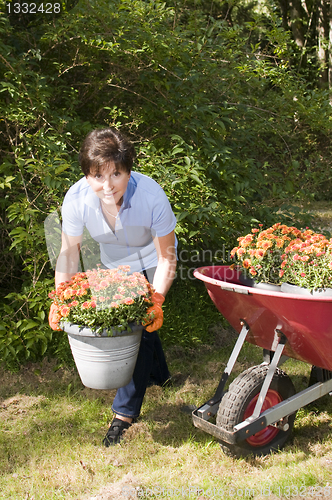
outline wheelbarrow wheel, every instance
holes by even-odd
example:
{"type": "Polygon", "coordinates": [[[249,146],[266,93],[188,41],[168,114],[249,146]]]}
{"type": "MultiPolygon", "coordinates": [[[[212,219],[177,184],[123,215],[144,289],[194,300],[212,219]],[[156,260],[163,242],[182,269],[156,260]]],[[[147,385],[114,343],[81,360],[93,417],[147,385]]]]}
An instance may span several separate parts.
{"type": "MultiPolygon", "coordinates": [[[[220,404],[217,415],[216,425],[228,431],[233,432],[234,427],[247,418],[252,415],[262,386],[268,371],[268,364],[264,364],[252,367],[242,373],[230,384],[228,392],[224,396],[220,404]]],[[[222,448],[225,453],[240,457],[246,456],[251,454],[256,455],[266,455],[273,451],[281,449],[291,434],[296,414],[295,412],[288,416],[288,423],[289,427],[285,431],[273,426],[268,426],[249,438],[234,445],[223,442],[220,443],[222,448]]],[[[282,370],[277,369],[274,375],[262,408],[262,412],[288,398],[295,394],[295,388],[290,378],[282,370]]]]}

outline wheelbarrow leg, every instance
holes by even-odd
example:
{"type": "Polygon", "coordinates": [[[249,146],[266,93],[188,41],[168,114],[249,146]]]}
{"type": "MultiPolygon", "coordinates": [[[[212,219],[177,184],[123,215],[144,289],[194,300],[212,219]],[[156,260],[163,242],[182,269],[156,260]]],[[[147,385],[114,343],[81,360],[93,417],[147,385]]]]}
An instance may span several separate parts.
{"type": "MultiPolygon", "coordinates": [[[[263,349],[263,362],[270,364],[275,353],[276,352],[271,350],[265,349],[263,349]]],[[[278,363],[278,367],[279,367],[285,362],[289,359],[289,357],[285,355],[282,355],[278,363]]]]}
{"type": "Polygon", "coordinates": [[[217,412],[220,401],[224,393],[224,389],[230,374],[234,366],[246,338],[249,330],[249,326],[241,319],[242,328],[240,332],[239,336],[227,364],[215,393],[213,397],[209,400],[201,407],[196,411],[200,418],[207,420],[213,415],[217,412]]]}
{"type": "Polygon", "coordinates": [[[276,350],[269,365],[268,371],[260,392],[253,414],[249,418],[248,420],[252,419],[252,420],[256,419],[260,415],[264,401],[268,391],[275,372],[277,368],[283,352],[287,339],[285,335],[281,332],[279,332],[279,342],[277,346],[276,350]]]}

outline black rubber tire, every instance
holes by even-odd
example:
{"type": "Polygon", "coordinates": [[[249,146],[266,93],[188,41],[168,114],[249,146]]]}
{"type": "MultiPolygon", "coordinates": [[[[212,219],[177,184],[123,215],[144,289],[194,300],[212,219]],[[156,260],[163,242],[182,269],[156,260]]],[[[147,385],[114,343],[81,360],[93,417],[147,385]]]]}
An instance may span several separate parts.
{"type": "MultiPolygon", "coordinates": [[[[245,413],[248,406],[259,393],[267,374],[268,368],[268,364],[260,364],[262,365],[254,366],[243,372],[230,384],[228,392],[224,396],[219,407],[216,420],[216,425],[228,431],[232,432],[235,426],[244,420],[245,413]]],[[[296,411],[288,417],[289,430],[285,431],[276,429],[269,427],[265,428],[269,441],[261,445],[254,445],[246,440],[239,442],[234,446],[224,442],[220,442],[221,447],[225,453],[238,457],[243,457],[249,455],[266,455],[281,448],[285,443],[291,434],[296,415],[296,411]],[[269,439],[269,433],[273,434],[269,439]]],[[[290,378],[284,372],[277,368],[272,380],[269,391],[274,391],[282,401],[294,395],[296,391],[290,378]]]]}

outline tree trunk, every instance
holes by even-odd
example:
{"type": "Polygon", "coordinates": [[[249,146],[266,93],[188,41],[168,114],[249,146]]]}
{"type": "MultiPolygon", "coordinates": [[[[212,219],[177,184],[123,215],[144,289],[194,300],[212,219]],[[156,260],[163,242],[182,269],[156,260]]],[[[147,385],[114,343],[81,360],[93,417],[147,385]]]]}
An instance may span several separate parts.
{"type": "Polygon", "coordinates": [[[306,13],[302,6],[301,0],[289,0],[290,16],[290,23],[294,39],[297,45],[301,48],[303,48],[305,40],[303,19],[307,17],[306,13]]]}
{"type": "MultiPolygon", "coordinates": [[[[332,1],[330,2],[329,11],[328,23],[329,29],[329,47],[328,52],[329,50],[328,59],[328,83],[330,90],[332,87],[332,1]]],[[[331,101],[332,97],[330,100],[331,101]]]]}
{"type": "Polygon", "coordinates": [[[288,1],[286,0],[280,0],[278,1],[281,11],[283,28],[287,31],[289,28],[290,27],[288,21],[288,7],[289,9],[288,1]]]}
{"type": "Polygon", "coordinates": [[[321,87],[325,86],[329,80],[329,53],[328,44],[329,40],[330,8],[330,2],[327,0],[317,0],[317,24],[318,46],[318,52],[317,54],[320,65],[320,71],[319,82],[321,87]]]}

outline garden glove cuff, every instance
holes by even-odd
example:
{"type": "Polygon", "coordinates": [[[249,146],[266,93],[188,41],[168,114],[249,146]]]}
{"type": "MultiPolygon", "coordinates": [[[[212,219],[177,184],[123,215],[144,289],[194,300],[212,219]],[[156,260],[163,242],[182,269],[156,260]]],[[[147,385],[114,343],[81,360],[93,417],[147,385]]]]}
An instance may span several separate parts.
{"type": "Polygon", "coordinates": [[[151,301],[155,304],[159,304],[157,305],[162,306],[165,300],[165,298],[162,294],[158,292],[154,292],[151,297],[151,301]]]}
{"type": "Polygon", "coordinates": [[[49,320],[49,324],[52,329],[57,331],[61,330],[59,326],[59,322],[60,316],[58,312],[58,308],[55,303],[52,303],[50,308],[48,320],[49,320]]]}

